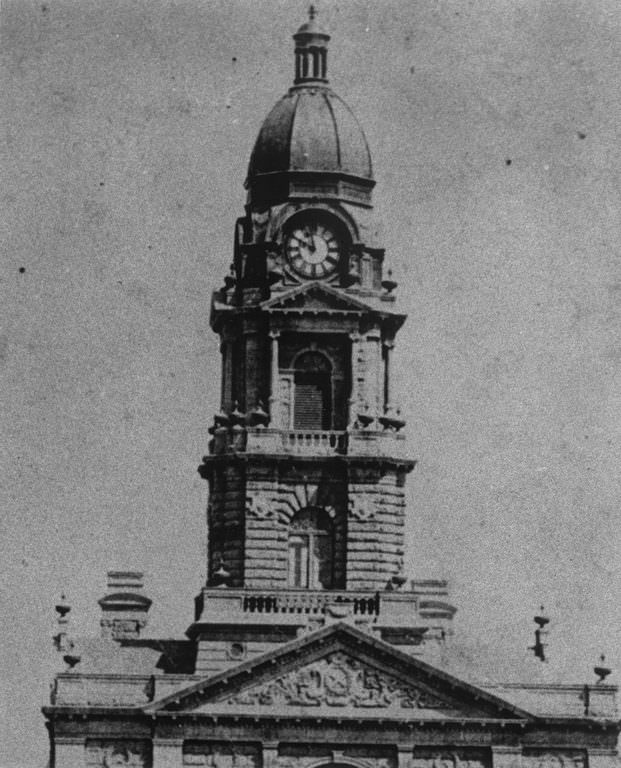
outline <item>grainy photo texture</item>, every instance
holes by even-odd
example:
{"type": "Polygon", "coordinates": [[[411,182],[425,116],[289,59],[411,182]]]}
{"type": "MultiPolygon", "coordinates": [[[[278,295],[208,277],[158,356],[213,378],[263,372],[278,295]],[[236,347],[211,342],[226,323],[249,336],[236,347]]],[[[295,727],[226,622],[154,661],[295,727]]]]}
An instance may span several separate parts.
{"type": "Polygon", "coordinates": [[[3,727],[0,766],[74,768],[618,768],[616,681],[620,648],[621,442],[619,88],[621,13],[612,1],[323,0],[315,6],[285,0],[5,0],[1,19],[4,123],[2,388],[3,394],[3,727]]]}

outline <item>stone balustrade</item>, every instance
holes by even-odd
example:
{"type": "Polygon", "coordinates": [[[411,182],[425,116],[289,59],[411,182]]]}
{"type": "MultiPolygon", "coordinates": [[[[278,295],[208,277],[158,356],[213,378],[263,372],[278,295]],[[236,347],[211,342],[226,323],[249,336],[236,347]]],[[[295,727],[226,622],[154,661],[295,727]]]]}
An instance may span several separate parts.
{"type": "Polygon", "coordinates": [[[392,625],[399,625],[404,622],[411,622],[417,608],[417,597],[411,593],[390,591],[382,592],[288,589],[264,590],[260,589],[204,588],[196,603],[196,622],[225,623],[262,617],[269,623],[306,624],[308,619],[326,616],[336,619],[352,618],[358,621],[381,624],[387,621],[392,625]]]}
{"type": "Polygon", "coordinates": [[[222,427],[215,430],[210,450],[213,455],[239,452],[321,456],[344,455],[366,456],[373,457],[382,456],[407,459],[407,444],[405,435],[391,430],[355,430],[345,431],[323,430],[284,430],[268,428],[230,428],[222,427]]]}
{"type": "Polygon", "coordinates": [[[328,611],[336,615],[340,613],[344,615],[375,616],[379,613],[379,595],[360,594],[345,592],[300,590],[282,592],[276,591],[272,594],[249,594],[244,597],[242,610],[246,613],[272,613],[322,615],[328,611]]]}

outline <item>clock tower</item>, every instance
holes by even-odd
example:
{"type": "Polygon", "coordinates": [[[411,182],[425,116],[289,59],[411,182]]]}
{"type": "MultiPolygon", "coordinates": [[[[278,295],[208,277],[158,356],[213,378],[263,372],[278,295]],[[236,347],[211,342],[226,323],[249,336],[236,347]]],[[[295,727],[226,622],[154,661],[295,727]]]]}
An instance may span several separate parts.
{"type": "Polygon", "coordinates": [[[386,270],[372,205],[373,173],[365,136],[348,106],[327,86],[327,36],[312,14],[295,35],[295,82],[263,122],[248,166],[246,213],[236,221],[232,269],[212,298],[211,326],[221,339],[222,370],[221,401],[200,473],[209,483],[207,582],[196,598],[194,619],[183,638],[150,637],[145,632],[151,601],[143,592],[142,572],[110,571],[107,594],[101,600],[100,637],[74,638],[68,625],[69,604],[60,600],[55,644],[68,668],[56,675],[45,714],[50,740],[50,767],[63,768],[440,768],[618,768],[616,688],[605,684],[553,685],[490,682],[488,674],[480,684],[454,674],[447,642],[455,609],[447,602],[445,582],[407,580],[404,567],[405,481],[415,462],[408,454],[404,423],[391,392],[391,356],[404,316],[395,308],[395,284],[386,270]]]}
{"type": "Polygon", "coordinates": [[[290,90],[272,107],[259,132],[248,168],[246,212],[236,223],[234,255],[230,273],[212,299],[211,325],[221,338],[222,367],[221,408],[214,420],[210,450],[199,470],[209,484],[207,585],[197,599],[196,621],[188,631],[198,642],[206,673],[231,663],[337,619],[350,621],[409,652],[437,657],[449,632],[454,609],[446,603],[444,582],[408,582],[404,573],[405,479],[416,463],[408,456],[404,422],[391,393],[391,358],[397,332],[406,318],[395,307],[395,284],[387,270],[372,203],[373,177],[371,159],[364,133],[348,106],[329,88],[327,74],[328,34],[319,26],[312,8],[309,19],[295,34],[295,80],[290,90]]]}

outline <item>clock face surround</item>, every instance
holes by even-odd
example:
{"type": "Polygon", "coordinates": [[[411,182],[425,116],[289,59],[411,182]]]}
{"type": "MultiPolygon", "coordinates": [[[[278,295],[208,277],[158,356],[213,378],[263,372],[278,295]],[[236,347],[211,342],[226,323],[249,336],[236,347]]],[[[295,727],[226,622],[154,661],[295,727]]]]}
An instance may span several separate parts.
{"type": "Polygon", "coordinates": [[[339,239],[329,225],[321,221],[309,217],[298,222],[290,231],[285,242],[285,248],[288,261],[292,268],[303,277],[314,279],[323,278],[334,272],[338,265],[341,254],[341,247],[339,239]]]}

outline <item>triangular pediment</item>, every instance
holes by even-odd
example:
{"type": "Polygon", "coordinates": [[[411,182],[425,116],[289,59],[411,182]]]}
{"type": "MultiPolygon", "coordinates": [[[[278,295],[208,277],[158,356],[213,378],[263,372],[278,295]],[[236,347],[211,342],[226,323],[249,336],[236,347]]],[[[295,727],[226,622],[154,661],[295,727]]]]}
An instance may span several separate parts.
{"type": "Polygon", "coordinates": [[[269,299],[262,304],[262,308],[273,311],[301,311],[334,313],[335,312],[352,312],[357,313],[373,311],[371,306],[360,300],[327,284],[319,282],[313,282],[292,289],[269,299]]]}
{"type": "Polygon", "coordinates": [[[282,646],[278,649],[190,687],[151,705],[154,710],[183,711],[208,715],[232,713],[253,716],[277,714],[316,717],[370,717],[441,720],[452,719],[517,719],[530,718],[529,714],[490,694],[404,653],[348,625],[338,624],[282,646]]]}

